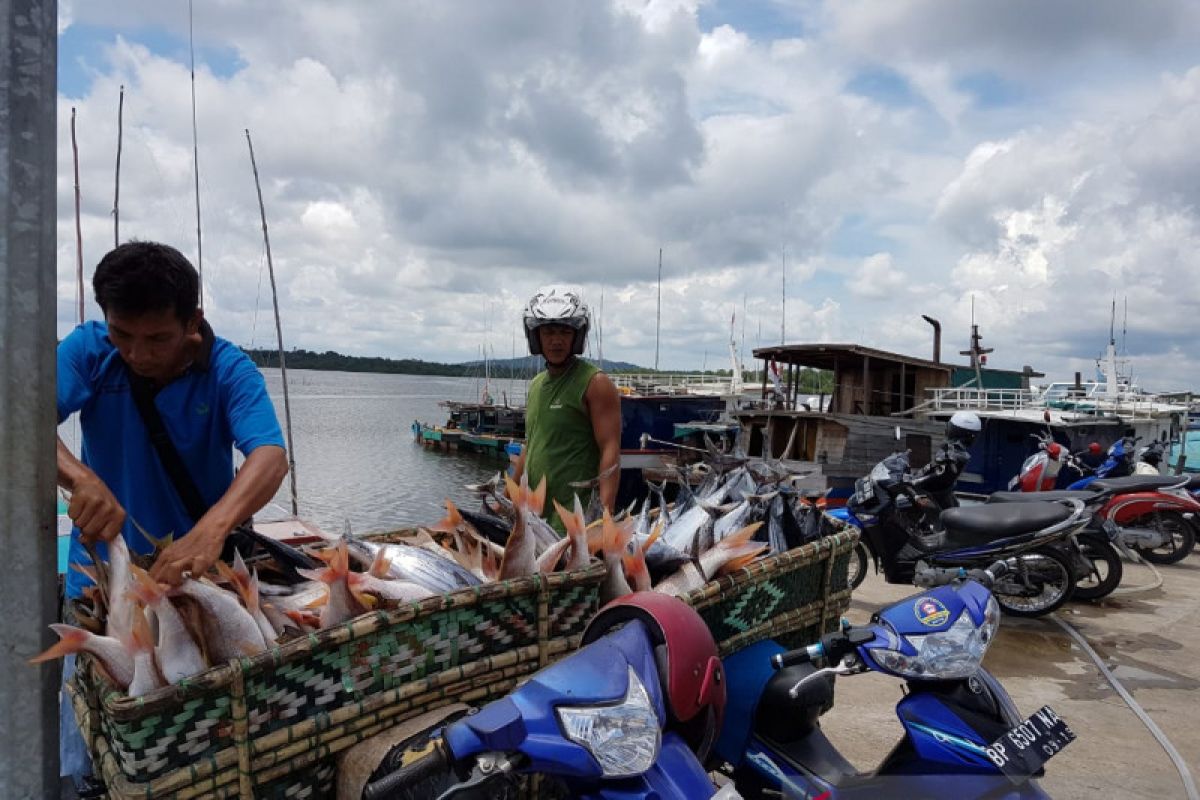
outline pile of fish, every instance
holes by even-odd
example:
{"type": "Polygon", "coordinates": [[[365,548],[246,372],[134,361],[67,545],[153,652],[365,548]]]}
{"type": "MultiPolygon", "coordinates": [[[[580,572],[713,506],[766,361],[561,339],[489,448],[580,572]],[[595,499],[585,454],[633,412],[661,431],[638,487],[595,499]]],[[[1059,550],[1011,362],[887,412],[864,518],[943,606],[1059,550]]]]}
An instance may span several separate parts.
{"type": "Polygon", "coordinates": [[[348,621],[373,609],[388,608],[492,581],[587,567],[597,557],[608,566],[600,597],[603,602],[639,589],[681,595],[769,553],[787,550],[815,537],[819,513],[797,495],[786,474],[757,474],[747,467],[718,464],[679,474],[680,493],[673,504],[665,501],[666,484],[650,484],[646,500],[613,516],[599,507],[594,480],[586,512],[577,495],[572,510],[553,504],[567,536],[560,536],[546,519],[544,480],[536,489],[500,476],[487,483],[469,487],[482,498],[479,511],[460,510],[447,499],[447,517],[397,542],[356,538],[347,530],[334,546],[306,554],[259,536],[267,557],[251,560],[251,569],[236,548],[230,565],[220,561],[212,575],[188,577],[178,588],[156,583],[145,569],[153,561],[132,556],[120,536],[108,545],[108,559],[82,568],[95,583],[74,606],[80,625],[51,625],[61,640],[31,662],[87,651],[113,683],[135,697],[178,682],[237,657],[252,656],[287,640],[348,621]]]}

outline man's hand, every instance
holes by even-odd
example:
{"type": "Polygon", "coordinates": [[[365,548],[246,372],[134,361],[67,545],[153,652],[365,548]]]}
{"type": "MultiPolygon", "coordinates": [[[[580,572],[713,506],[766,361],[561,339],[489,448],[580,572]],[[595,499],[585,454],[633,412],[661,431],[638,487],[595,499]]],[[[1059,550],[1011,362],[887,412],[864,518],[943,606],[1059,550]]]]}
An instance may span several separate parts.
{"type": "Polygon", "coordinates": [[[68,515],[80,530],[84,542],[91,543],[98,540],[109,541],[119,535],[126,518],[126,512],[104,482],[94,475],[75,481],[68,509],[68,515]]]}
{"type": "Polygon", "coordinates": [[[197,578],[205,574],[220,556],[228,531],[202,521],[185,536],[173,542],[161,553],[150,571],[151,577],[158,582],[179,586],[186,577],[184,573],[197,578]]]}

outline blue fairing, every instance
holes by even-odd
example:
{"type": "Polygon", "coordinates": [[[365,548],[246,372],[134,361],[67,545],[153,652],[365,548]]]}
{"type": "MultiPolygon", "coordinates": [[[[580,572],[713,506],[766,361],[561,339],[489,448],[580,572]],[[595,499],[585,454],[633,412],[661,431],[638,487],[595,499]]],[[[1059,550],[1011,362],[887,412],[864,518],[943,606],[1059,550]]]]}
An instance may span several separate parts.
{"type": "Polygon", "coordinates": [[[754,725],[754,718],[762,692],[775,673],[771,659],[775,654],[785,652],[786,648],[769,638],[735,652],[723,659],[724,674],[731,677],[726,686],[727,696],[722,729],[713,751],[716,757],[736,767],[740,765],[747,751],[754,725]]]}
{"type": "Polygon", "coordinates": [[[599,765],[587,749],[565,738],[554,710],[559,706],[605,705],[623,701],[629,686],[627,664],[635,670],[651,698],[661,723],[666,715],[651,643],[642,623],[634,621],[537,674],[509,696],[485,706],[481,711],[444,729],[444,740],[457,760],[488,751],[519,751],[531,759],[526,772],[554,775],[566,781],[574,796],[602,798],[699,798],[713,795],[712,782],[684,741],[675,733],[665,733],[655,765],[638,777],[617,780],[604,778],[599,765]]]}
{"type": "Polygon", "coordinates": [[[956,588],[948,585],[933,588],[923,593],[907,597],[878,613],[879,623],[875,627],[876,638],[862,647],[861,652],[872,670],[895,675],[871,658],[871,650],[878,648],[892,649],[910,656],[917,652],[907,640],[907,635],[924,635],[949,629],[965,610],[976,625],[982,624],[990,595],[989,591],[974,581],[967,581],[956,588]]]}
{"type": "Polygon", "coordinates": [[[825,510],[826,515],[832,518],[854,526],[860,529],[864,526],[862,523],[846,505],[841,507],[833,508],[825,510]]]}

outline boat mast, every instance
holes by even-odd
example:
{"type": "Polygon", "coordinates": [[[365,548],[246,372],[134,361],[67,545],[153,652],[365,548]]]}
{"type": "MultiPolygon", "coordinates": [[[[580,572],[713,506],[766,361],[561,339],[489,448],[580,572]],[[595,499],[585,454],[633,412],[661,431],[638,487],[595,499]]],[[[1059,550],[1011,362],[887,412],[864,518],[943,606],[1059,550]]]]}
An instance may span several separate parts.
{"type": "Polygon", "coordinates": [[[264,242],[271,287],[283,391],[291,499],[291,508],[293,516],[298,516],[298,508],[294,451],[284,347],[283,343],[275,277],[273,267],[265,209],[251,137],[249,130],[245,129],[260,211],[264,242]]]}
{"type": "Polygon", "coordinates": [[[191,78],[191,103],[192,119],[194,182],[196,215],[197,261],[200,289],[199,303],[202,311],[204,306],[202,249],[201,230],[201,215],[199,185],[198,149],[196,112],[195,70],[192,11],[192,0],[189,0],[189,43],[191,78]]]}
{"type": "Polygon", "coordinates": [[[784,245],[781,255],[781,333],[780,346],[785,345],[786,340],[786,247],[784,245]]]}
{"type": "Polygon", "coordinates": [[[84,288],[80,209],[79,159],[76,136],[76,109],[72,106],[71,113],[71,140],[73,156],[74,180],[74,198],[76,249],[78,320],[79,324],[84,323],[84,304],[85,292],[84,288]]]}
{"type": "Polygon", "coordinates": [[[660,246],[658,268],[657,297],[656,324],[656,342],[654,366],[656,373],[659,368],[660,338],[661,322],[661,293],[662,271],[662,249],[660,246]]]}
{"type": "Polygon", "coordinates": [[[119,245],[119,198],[120,170],[122,147],[123,115],[123,108],[124,86],[120,85],[118,116],[116,161],[114,189],[114,203],[112,211],[114,223],[114,248],[119,245]]]}

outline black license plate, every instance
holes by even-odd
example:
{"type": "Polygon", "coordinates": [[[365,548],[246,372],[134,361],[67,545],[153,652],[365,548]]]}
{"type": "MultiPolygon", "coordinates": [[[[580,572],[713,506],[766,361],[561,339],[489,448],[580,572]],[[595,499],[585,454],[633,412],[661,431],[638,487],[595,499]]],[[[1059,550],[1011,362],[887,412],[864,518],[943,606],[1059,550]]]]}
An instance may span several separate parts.
{"type": "Polygon", "coordinates": [[[1048,706],[1044,706],[1022,723],[1011,729],[994,741],[987,749],[987,755],[1000,770],[1015,783],[1021,783],[1029,779],[1050,759],[1076,738],[1075,732],[1048,706]]]}

